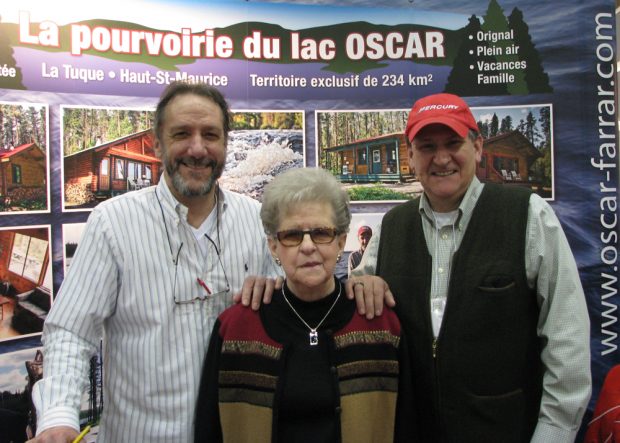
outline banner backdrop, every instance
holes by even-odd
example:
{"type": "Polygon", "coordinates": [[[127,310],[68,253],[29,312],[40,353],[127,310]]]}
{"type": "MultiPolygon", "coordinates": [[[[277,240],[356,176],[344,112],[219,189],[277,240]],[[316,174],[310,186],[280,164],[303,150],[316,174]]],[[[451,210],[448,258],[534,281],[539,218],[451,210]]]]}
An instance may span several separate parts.
{"type": "MultiPolygon", "coordinates": [[[[400,149],[407,112],[415,100],[430,93],[451,92],[463,96],[471,105],[485,139],[485,156],[476,174],[484,181],[531,187],[550,202],[560,219],[577,260],[591,316],[593,395],[587,421],[607,371],[620,361],[618,346],[618,193],[614,2],[610,0],[515,0],[413,1],[402,7],[360,7],[341,2],[330,6],[238,1],[207,2],[165,1],[48,2],[23,0],[0,5],[0,308],[0,435],[24,441],[28,425],[32,428],[28,395],[32,383],[40,374],[40,335],[42,324],[73,255],[83,224],[94,206],[107,198],[157,183],[161,167],[151,148],[150,120],[158,95],[174,79],[208,83],[221,89],[234,110],[234,126],[222,185],[260,200],[263,186],[276,174],[290,167],[323,167],[335,173],[352,197],[355,227],[377,223],[387,209],[422,192],[400,149]]],[[[100,376],[95,367],[85,409],[96,415],[100,376]]],[[[353,233],[346,249],[358,249],[353,233]]]]}

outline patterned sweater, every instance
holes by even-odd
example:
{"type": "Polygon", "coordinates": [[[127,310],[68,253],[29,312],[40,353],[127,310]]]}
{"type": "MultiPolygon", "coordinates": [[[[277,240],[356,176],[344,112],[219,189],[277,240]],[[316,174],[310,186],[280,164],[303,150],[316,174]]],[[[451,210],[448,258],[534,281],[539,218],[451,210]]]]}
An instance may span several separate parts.
{"type": "MultiPolygon", "coordinates": [[[[408,364],[403,354],[400,325],[394,313],[388,309],[382,316],[369,321],[356,313],[354,303],[342,295],[320,329],[318,346],[309,345],[309,331],[286,304],[281,292],[276,292],[271,305],[264,305],[258,313],[238,305],[222,313],[214,330],[203,374],[196,415],[196,441],[257,442],[295,441],[332,442],[373,442],[412,441],[414,423],[409,383],[399,383],[408,364]]],[[[319,301],[307,303],[289,295],[289,300],[309,325],[317,325],[334,301],[336,292],[319,301]]]]}

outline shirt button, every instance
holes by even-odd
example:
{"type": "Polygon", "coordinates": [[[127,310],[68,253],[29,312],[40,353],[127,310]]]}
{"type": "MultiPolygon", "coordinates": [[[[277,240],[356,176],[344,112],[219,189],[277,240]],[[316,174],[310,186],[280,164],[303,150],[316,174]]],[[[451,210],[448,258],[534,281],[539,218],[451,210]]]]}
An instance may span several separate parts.
{"type": "Polygon", "coordinates": [[[444,233],[444,235],[443,233],[441,237],[444,241],[445,240],[448,238],[448,235],[444,233]]]}
{"type": "Polygon", "coordinates": [[[440,267],[439,269],[438,267],[438,272],[439,274],[443,274],[444,270],[444,268],[440,267]]]}

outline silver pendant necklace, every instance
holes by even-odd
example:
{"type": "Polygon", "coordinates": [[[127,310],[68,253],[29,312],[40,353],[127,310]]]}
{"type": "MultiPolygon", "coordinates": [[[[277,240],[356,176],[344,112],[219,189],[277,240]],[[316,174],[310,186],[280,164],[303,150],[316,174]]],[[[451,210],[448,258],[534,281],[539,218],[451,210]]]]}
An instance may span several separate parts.
{"type": "Polygon", "coordinates": [[[318,334],[317,330],[326,319],[334,308],[340,297],[341,293],[342,286],[338,283],[339,290],[335,300],[327,312],[317,325],[313,328],[307,323],[295,309],[292,305],[288,299],[286,295],[286,280],[282,287],[282,293],[284,298],[286,302],[293,312],[299,319],[309,330],[309,343],[312,347],[318,345],[318,334]]]}

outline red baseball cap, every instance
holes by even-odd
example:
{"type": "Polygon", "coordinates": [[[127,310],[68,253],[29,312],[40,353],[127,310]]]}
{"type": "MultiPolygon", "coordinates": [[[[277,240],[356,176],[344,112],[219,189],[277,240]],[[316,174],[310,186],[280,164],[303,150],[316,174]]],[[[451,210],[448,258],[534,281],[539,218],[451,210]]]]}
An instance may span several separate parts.
{"type": "Polygon", "coordinates": [[[371,235],[372,235],[372,231],[371,227],[364,225],[365,226],[361,226],[358,230],[358,236],[366,232],[367,232],[371,235]]]}
{"type": "Polygon", "coordinates": [[[442,124],[448,126],[453,130],[461,137],[466,137],[469,130],[479,131],[478,125],[465,101],[456,95],[445,93],[440,93],[421,98],[415,102],[409,114],[405,134],[410,141],[414,139],[417,133],[424,127],[430,124],[442,124]]]}

